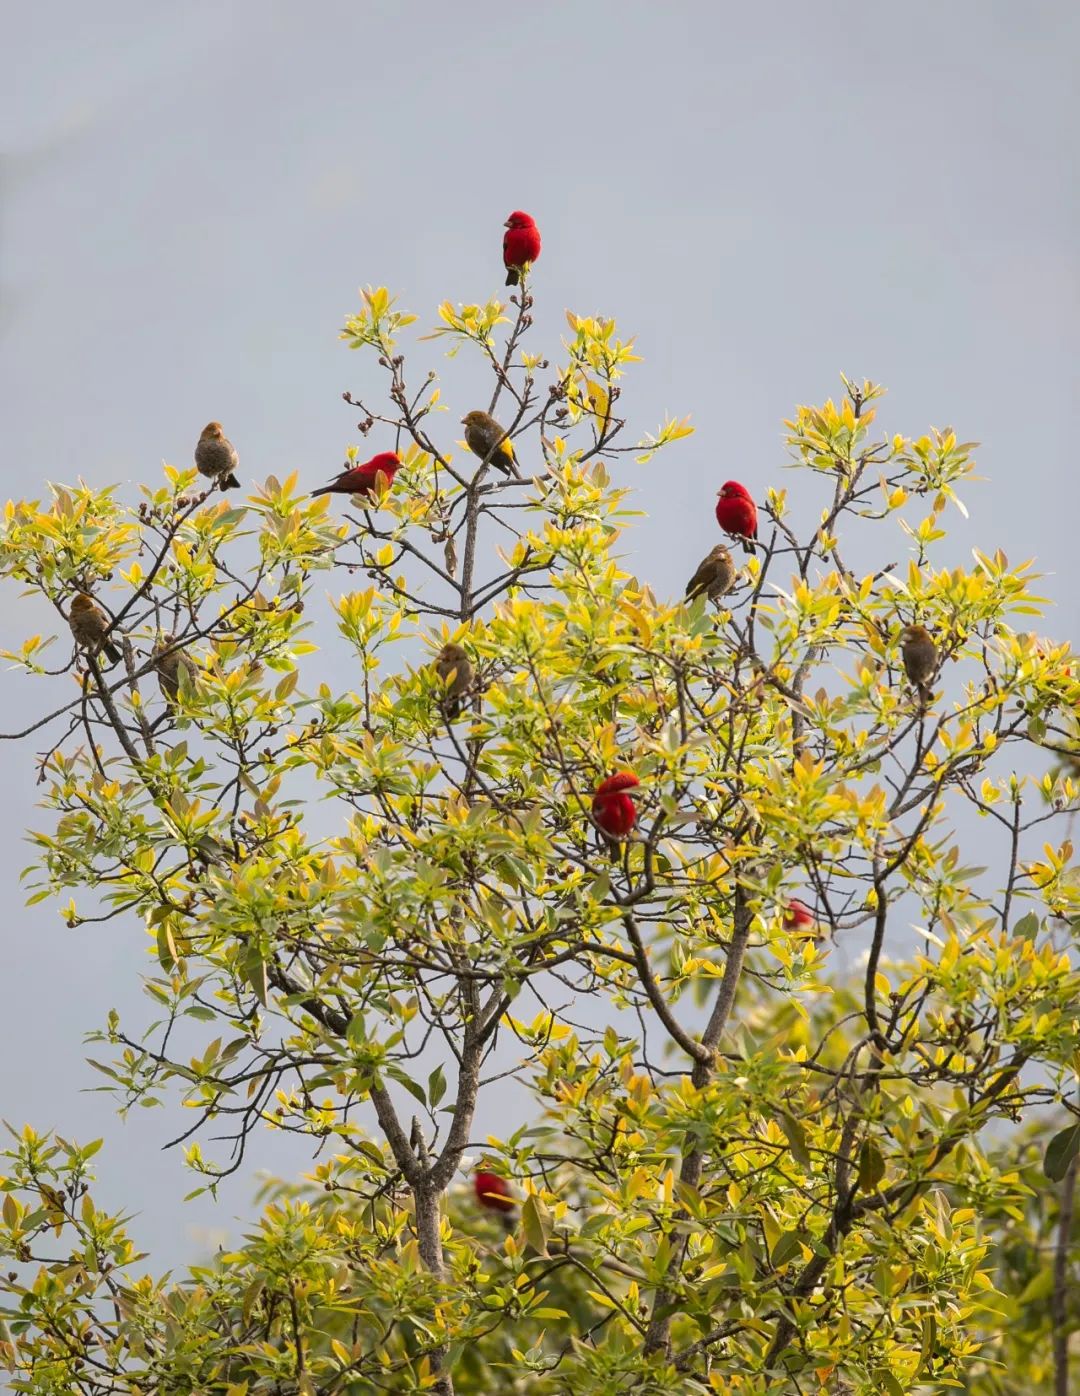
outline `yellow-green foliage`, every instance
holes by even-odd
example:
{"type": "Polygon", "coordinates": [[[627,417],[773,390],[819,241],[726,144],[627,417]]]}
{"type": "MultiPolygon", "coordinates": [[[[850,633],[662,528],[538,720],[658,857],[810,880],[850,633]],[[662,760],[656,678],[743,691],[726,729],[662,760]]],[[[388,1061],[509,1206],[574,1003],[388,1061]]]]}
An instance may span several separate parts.
{"type": "Polygon", "coordinates": [[[1032,564],[980,553],[962,566],[946,525],[973,475],[973,447],[945,428],[912,438],[874,434],[880,387],[846,381],[843,402],[800,408],[787,425],[789,451],[816,503],[796,510],[778,478],[757,486],[760,545],[719,607],[667,597],[628,567],[634,462],[691,434],[685,418],[625,441],[621,381],[637,357],[611,321],[572,315],[560,366],[524,349],[531,301],[439,308],[438,342],[487,365],[524,474],[503,479],[460,448],[434,373],[409,387],[400,340],[415,318],[370,288],[342,336],[384,377],[386,404],[364,410],[373,443],[392,432],[404,466],[379,500],[307,499],[295,475],[231,504],[172,467],[137,500],[80,485],[6,508],[1,571],[63,612],[76,588],[90,589],[114,618],[121,665],[73,658],[61,613],[47,670],[41,634],[6,657],[46,690],[53,750],[42,765],[46,819],[27,880],[72,926],[101,907],[146,925],[152,1022],[105,1024],[96,1063],[123,1101],[186,1106],[187,1165],[212,1189],[247,1139],[263,1128],[299,1131],[320,1147],[308,1179],[276,1186],[238,1248],[182,1278],[143,1263],[122,1220],[95,1210],[85,1149],[25,1129],[9,1147],[0,1239],[7,1324],[0,1341],[14,1391],[257,1393],[491,1392],[546,1393],[1048,1391],[1055,1200],[1075,1174],[1079,988],[1072,939],[1080,894],[1067,828],[1078,797],[1080,670],[1070,648],[1024,631],[1042,609],[1032,564]],[[481,1148],[524,1205],[508,1238],[476,1206],[462,1174],[481,1082],[506,1071],[519,1080],[520,1115],[481,1148]],[[635,834],[610,850],[591,821],[592,791],[607,774],[632,769],[639,778],[635,834]],[[910,622],[930,629],[942,663],[926,705],[905,679],[897,638],[910,622]],[[465,645],[477,677],[454,722],[430,661],[447,640],[465,645]],[[167,633],[191,662],[172,705],[159,699],[152,650],[167,633]],[[336,630],[332,684],[315,648],[336,630]],[[814,908],[810,930],[787,915],[792,897],[814,908]],[[201,1045],[177,1056],[176,1023],[201,1045]]]}

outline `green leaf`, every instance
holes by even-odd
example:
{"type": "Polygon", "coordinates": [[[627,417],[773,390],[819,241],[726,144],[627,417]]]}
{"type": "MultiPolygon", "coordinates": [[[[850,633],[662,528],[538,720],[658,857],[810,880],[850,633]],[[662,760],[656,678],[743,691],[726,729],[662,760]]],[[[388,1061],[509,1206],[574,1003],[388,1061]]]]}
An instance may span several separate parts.
{"type": "Polygon", "coordinates": [[[804,1132],[800,1123],[789,1112],[781,1111],[779,1115],[780,1124],[788,1140],[792,1154],[797,1161],[805,1167],[809,1167],[811,1163],[804,1132]]]}
{"type": "Polygon", "coordinates": [[[801,1243],[799,1233],[794,1231],[785,1231],[778,1239],[772,1248],[770,1255],[770,1262],[774,1267],[778,1268],[801,1254],[801,1243]]]}
{"type": "Polygon", "coordinates": [[[253,990],[261,1004],[266,1008],[268,1001],[268,976],[266,964],[258,950],[252,946],[245,954],[242,959],[240,968],[243,977],[253,990]]]}
{"type": "Polygon", "coordinates": [[[1044,1157],[1044,1172],[1049,1181],[1058,1182],[1065,1177],[1070,1165],[1080,1151],[1080,1121],[1062,1130],[1051,1139],[1046,1149],[1044,1157]]]}
{"type": "Polygon", "coordinates": [[[171,972],[176,966],[178,957],[170,926],[164,921],[158,926],[156,939],[157,957],[163,969],[167,972],[171,972]]]}
{"type": "Polygon", "coordinates": [[[531,1194],[524,1199],[521,1215],[526,1238],[533,1249],[542,1255],[547,1255],[547,1238],[550,1226],[550,1219],[542,1205],[535,1196],[531,1194]]]}
{"type": "Polygon", "coordinates": [[[1021,1292],[1016,1301],[1018,1306],[1024,1306],[1044,1301],[1053,1293],[1054,1285],[1054,1278],[1052,1269],[1046,1268],[1036,1273],[1021,1292]]]}
{"type": "Polygon", "coordinates": [[[421,1085],[414,1081],[400,1068],[390,1066],[386,1068],[389,1076],[401,1085],[421,1104],[426,1106],[428,1102],[424,1089],[421,1085]]]}
{"type": "Polygon", "coordinates": [[[428,1080],[428,1088],[427,1093],[430,1104],[433,1108],[439,1104],[445,1094],[447,1083],[441,1063],[431,1073],[428,1080]]]}
{"type": "Polygon", "coordinates": [[[922,1328],[920,1356],[922,1365],[928,1363],[934,1355],[937,1347],[938,1327],[936,1316],[929,1313],[923,1320],[922,1328]]]}
{"type": "Polygon", "coordinates": [[[884,1159],[876,1144],[867,1139],[860,1148],[859,1157],[857,1185],[859,1191],[870,1191],[877,1187],[886,1172],[884,1159]]]}

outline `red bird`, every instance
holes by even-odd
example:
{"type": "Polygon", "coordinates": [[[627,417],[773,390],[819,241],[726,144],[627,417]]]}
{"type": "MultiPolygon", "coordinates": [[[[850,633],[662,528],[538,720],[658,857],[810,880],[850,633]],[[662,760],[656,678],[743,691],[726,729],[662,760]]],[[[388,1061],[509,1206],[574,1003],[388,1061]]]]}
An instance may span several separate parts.
{"type": "Polygon", "coordinates": [[[604,779],[597,787],[592,800],[592,814],[595,824],[613,844],[626,837],[637,823],[637,810],[633,797],[625,792],[640,785],[639,778],[631,771],[615,773],[604,779]]]}
{"type": "Polygon", "coordinates": [[[816,919],[812,911],[801,900],[793,899],[788,903],[783,922],[783,929],[789,933],[808,935],[816,933],[816,919]]]}
{"type": "Polygon", "coordinates": [[[484,1170],[477,1170],[474,1175],[474,1188],[477,1202],[482,1209],[502,1214],[504,1223],[508,1228],[512,1228],[511,1216],[517,1212],[517,1204],[512,1195],[510,1186],[506,1180],[497,1174],[484,1170]]]}
{"type": "Polygon", "coordinates": [[[368,462],[345,469],[326,486],[313,492],[312,498],[327,494],[363,495],[374,496],[377,476],[380,472],[386,476],[388,487],[392,486],[395,475],[402,463],[395,452],[381,452],[371,458],[368,462]]]}
{"type": "Polygon", "coordinates": [[[748,553],[754,553],[753,540],[757,539],[757,509],[752,497],[742,484],[735,481],[727,481],[718,493],[715,514],[720,527],[728,534],[742,540],[744,549],[748,553]]]}
{"type": "Polygon", "coordinates": [[[506,231],[503,240],[503,260],[507,270],[506,285],[511,286],[519,283],[521,273],[526,264],[531,264],[538,260],[541,249],[541,237],[536,224],[530,215],[521,211],[513,211],[504,224],[506,231]]]}

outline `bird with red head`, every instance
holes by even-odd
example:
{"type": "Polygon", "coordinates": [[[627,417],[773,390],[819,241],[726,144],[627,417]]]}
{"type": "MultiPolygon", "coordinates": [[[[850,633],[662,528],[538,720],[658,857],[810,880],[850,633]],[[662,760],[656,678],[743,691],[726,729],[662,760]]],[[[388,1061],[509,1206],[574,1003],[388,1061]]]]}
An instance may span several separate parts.
{"type": "Polygon", "coordinates": [[[474,1175],[473,1182],[476,1201],[482,1209],[497,1214],[506,1230],[513,1231],[517,1210],[517,1203],[507,1180],[488,1169],[478,1169],[474,1175]]]}
{"type": "Polygon", "coordinates": [[[328,484],[312,493],[312,498],[327,494],[364,495],[373,500],[376,495],[379,474],[385,477],[388,488],[392,486],[396,474],[402,463],[395,452],[380,452],[368,461],[345,469],[328,484]]]}
{"type": "Polygon", "coordinates": [[[757,537],[757,510],[754,500],[744,486],[736,481],[727,481],[718,493],[715,514],[720,527],[731,536],[741,540],[745,551],[752,554],[754,550],[753,542],[757,537]]]}
{"type": "Polygon", "coordinates": [[[505,285],[511,286],[519,284],[522,271],[538,260],[541,249],[541,237],[535,221],[528,213],[517,210],[510,214],[504,225],[506,230],[503,240],[503,260],[507,273],[505,285]]]}
{"type": "Polygon", "coordinates": [[[620,844],[636,826],[638,814],[634,799],[628,792],[640,785],[640,779],[631,771],[621,771],[608,776],[598,784],[593,795],[591,810],[594,823],[600,832],[612,858],[617,858],[620,844]]]}
{"type": "Polygon", "coordinates": [[[788,902],[783,921],[783,930],[790,934],[806,936],[817,935],[817,922],[813,912],[801,900],[793,898],[788,902]]]}

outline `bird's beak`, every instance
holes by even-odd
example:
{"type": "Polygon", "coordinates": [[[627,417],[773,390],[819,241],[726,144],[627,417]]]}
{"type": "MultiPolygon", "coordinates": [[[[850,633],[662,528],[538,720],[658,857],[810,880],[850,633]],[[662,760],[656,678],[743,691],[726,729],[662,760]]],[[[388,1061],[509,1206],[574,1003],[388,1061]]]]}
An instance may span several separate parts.
{"type": "Polygon", "coordinates": [[[510,228],[512,225],[512,220],[508,219],[504,223],[504,228],[510,228]]]}
{"type": "Polygon", "coordinates": [[[465,424],[466,420],[464,417],[460,420],[460,424],[465,424]]]}

